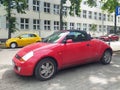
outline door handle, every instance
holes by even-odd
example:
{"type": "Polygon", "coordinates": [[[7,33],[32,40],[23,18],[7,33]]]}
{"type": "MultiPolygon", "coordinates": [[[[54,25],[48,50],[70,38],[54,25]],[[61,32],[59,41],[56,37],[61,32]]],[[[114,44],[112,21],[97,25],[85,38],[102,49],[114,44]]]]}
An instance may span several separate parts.
{"type": "Polygon", "coordinates": [[[85,45],[88,46],[90,46],[90,44],[85,45]]]}

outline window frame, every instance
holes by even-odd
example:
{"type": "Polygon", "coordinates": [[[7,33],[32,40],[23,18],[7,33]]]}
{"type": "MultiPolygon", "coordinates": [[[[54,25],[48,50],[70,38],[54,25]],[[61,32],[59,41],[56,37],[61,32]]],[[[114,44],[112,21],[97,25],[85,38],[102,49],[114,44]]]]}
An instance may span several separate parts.
{"type": "Polygon", "coordinates": [[[20,18],[20,29],[29,29],[29,18],[20,18]]]}
{"type": "Polygon", "coordinates": [[[44,2],[44,12],[46,13],[50,13],[51,11],[51,4],[47,2],[44,2]]]}

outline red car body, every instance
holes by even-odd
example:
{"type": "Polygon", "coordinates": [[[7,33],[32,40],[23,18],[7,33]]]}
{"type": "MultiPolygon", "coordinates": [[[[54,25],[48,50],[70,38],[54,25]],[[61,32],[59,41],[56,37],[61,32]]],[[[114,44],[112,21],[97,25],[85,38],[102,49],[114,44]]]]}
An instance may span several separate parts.
{"type": "MultiPolygon", "coordinates": [[[[45,41],[46,42],[40,42],[29,45],[24,47],[19,51],[16,54],[13,58],[14,70],[17,74],[26,76],[30,76],[34,74],[36,67],[41,60],[45,58],[52,58],[56,64],[58,70],[68,67],[86,63],[100,61],[103,55],[106,50],[109,50],[111,53],[112,55],[112,50],[109,45],[108,45],[102,41],[98,39],[91,39],[88,34],[82,31],[79,31],[75,30],[71,31],[67,30],[69,31],[59,31],[62,33],[57,41],[53,42],[49,42],[45,41]],[[71,32],[82,32],[86,34],[84,35],[88,35],[87,40],[77,42],[73,42],[73,40],[69,39],[65,42],[64,42],[65,37],[71,32]],[[26,54],[27,54],[30,53],[28,56],[28,59],[26,54]],[[28,60],[24,60],[25,57],[28,60]],[[32,56],[29,56],[30,55],[32,56]]],[[[57,34],[56,36],[58,36],[57,34]]]]}
{"type": "Polygon", "coordinates": [[[101,36],[100,38],[101,40],[108,41],[118,41],[119,40],[119,36],[114,34],[109,34],[111,35],[101,36]]]}

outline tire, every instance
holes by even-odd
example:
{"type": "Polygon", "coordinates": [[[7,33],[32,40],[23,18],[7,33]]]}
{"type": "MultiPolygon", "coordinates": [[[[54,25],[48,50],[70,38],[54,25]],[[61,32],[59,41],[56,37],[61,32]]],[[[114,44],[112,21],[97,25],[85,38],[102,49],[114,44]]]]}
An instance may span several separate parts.
{"type": "Polygon", "coordinates": [[[103,55],[100,61],[102,64],[107,65],[105,64],[110,64],[112,57],[111,51],[110,50],[106,50],[103,55]]]}
{"type": "Polygon", "coordinates": [[[50,58],[44,58],[46,59],[42,59],[37,65],[35,69],[35,77],[39,80],[44,81],[52,78],[55,74],[57,70],[57,66],[54,60],[50,58]]]}
{"type": "Polygon", "coordinates": [[[36,43],[37,43],[41,41],[36,41],[36,43]]]}
{"type": "Polygon", "coordinates": [[[114,41],[111,39],[109,39],[109,41],[114,41]]]}
{"type": "Polygon", "coordinates": [[[17,47],[17,43],[13,42],[10,44],[10,48],[16,48],[17,47]]]}
{"type": "Polygon", "coordinates": [[[106,40],[102,38],[101,40],[104,41],[106,40]]]}
{"type": "Polygon", "coordinates": [[[119,39],[116,39],[116,41],[119,41],[119,39]]]}

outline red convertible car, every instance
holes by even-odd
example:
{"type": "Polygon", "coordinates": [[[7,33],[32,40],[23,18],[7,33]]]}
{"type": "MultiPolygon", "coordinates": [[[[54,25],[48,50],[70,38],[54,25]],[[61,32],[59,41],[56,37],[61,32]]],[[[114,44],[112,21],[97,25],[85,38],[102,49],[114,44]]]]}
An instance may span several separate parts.
{"type": "Polygon", "coordinates": [[[35,75],[36,78],[40,80],[47,80],[51,78],[55,75],[57,71],[62,69],[65,68],[77,65],[93,62],[100,62],[103,64],[108,64],[111,62],[112,54],[112,50],[109,45],[108,46],[105,42],[98,39],[94,39],[90,37],[91,36],[84,31],[74,30],[62,30],[64,31],[59,31],[54,33],[45,39],[41,42],[35,43],[24,47],[19,50],[13,58],[14,70],[17,74],[24,76],[28,76],[35,75]]]}
{"type": "Polygon", "coordinates": [[[102,36],[100,38],[101,40],[106,41],[118,41],[119,40],[119,36],[114,34],[108,34],[110,35],[102,36]]]}

